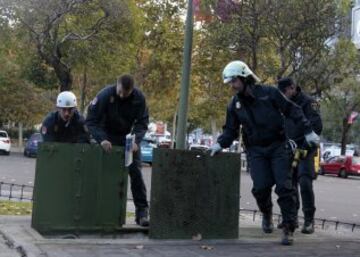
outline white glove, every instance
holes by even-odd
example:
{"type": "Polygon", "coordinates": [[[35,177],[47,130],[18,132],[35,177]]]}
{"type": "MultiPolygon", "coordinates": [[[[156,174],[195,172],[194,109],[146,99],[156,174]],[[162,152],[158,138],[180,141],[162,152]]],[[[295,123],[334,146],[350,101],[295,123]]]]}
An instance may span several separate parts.
{"type": "Polygon", "coordinates": [[[319,146],[320,142],[320,138],[313,130],[312,132],[306,135],[305,134],[305,138],[308,144],[310,145],[314,145],[319,146]]]}
{"type": "Polygon", "coordinates": [[[104,150],[104,151],[108,153],[111,152],[112,146],[111,142],[110,142],[107,140],[103,140],[100,144],[104,150]]]}
{"type": "Polygon", "coordinates": [[[217,144],[213,144],[210,148],[209,150],[211,151],[210,156],[214,156],[214,155],[222,150],[222,148],[219,143],[215,143],[217,144]]]}

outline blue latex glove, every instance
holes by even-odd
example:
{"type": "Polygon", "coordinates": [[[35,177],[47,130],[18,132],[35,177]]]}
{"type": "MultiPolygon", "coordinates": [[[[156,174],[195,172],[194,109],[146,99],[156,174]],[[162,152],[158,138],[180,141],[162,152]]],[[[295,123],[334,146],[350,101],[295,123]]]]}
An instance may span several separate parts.
{"type": "Polygon", "coordinates": [[[215,143],[217,144],[213,144],[210,148],[209,150],[211,151],[210,154],[210,156],[214,156],[214,155],[222,150],[222,148],[219,143],[215,143]]]}
{"type": "Polygon", "coordinates": [[[312,145],[319,146],[320,142],[320,138],[313,130],[312,132],[306,135],[305,136],[306,141],[310,146],[312,145]]]}

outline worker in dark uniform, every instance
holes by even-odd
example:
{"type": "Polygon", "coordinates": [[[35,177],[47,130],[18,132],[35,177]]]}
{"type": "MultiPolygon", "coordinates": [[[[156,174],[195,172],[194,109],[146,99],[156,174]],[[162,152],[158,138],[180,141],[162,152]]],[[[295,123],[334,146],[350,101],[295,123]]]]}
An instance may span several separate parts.
{"type": "Polygon", "coordinates": [[[256,84],[260,80],[243,61],[233,61],[226,66],[223,72],[224,83],[229,83],[236,93],[232,99],[227,109],[226,122],[223,133],[211,148],[211,155],[230,146],[233,140],[238,137],[240,123],[242,126],[242,132],[249,159],[250,173],[253,183],[252,192],[263,215],[262,228],[265,233],[273,233],[271,190],[275,183],[277,196],[283,219],[283,233],[281,241],[282,245],[291,245],[293,241],[293,233],[295,229],[296,210],[295,201],[295,190],[292,183],[290,151],[285,132],[284,116],[293,120],[297,124],[302,124],[307,142],[318,144],[319,138],[312,130],[310,124],[299,107],[290,101],[275,87],[256,84]]]}
{"type": "MultiPolygon", "coordinates": [[[[306,151],[306,156],[301,157],[294,171],[294,179],[297,192],[297,211],[300,207],[300,203],[298,189],[298,185],[300,186],[300,190],[302,203],[302,208],[304,216],[304,225],[301,232],[306,234],[310,234],[314,232],[315,199],[313,188],[313,181],[315,177],[315,173],[314,158],[317,153],[317,145],[310,145],[305,141],[303,127],[299,126],[296,126],[292,120],[286,118],[286,130],[288,137],[296,142],[298,148],[306,151]]],[[[280,91],[296,104],[301,107],[306,117],[310,122],[312,129],[316,134],[320,135],[322,130],[322,122],[319,111],[319,105],[313,98],[302,92],[301,88],[295,84],[291,78],[283,78],[278,81],[278,87],[280,91]]]]}
{"type": "Polygon", "coordinates": [[[41,128],[41,132],[44,142],[52,142],[75,143],[89,143],[90,139],[88,131],[83,117],[76,109],[77,105],[76,96],[72,92],[68,91],[64,91],[59,94],[57,98],[57,104],[56,102],[57,111],[49,113],[43,122],[41,128]]]}
{"type": "Polygon", "coordinates": [[[132,76],[128,75],[123,75],[117,80],[117,84],[108,86],[100,91],[89,106],[86,123],[93,137],[103,148],[107,152],[111,151],[112,145],[125,146],[126,135],[132,131],[135,135],[135,143],[133,147],[133,162],[129,167],[129,173],[131,180],[131,188],[136,209],[136,215],[135,220],[138,225],[143,226],[149,226],[148,213],[148,205],[146,197],[146,190],[141,171],[141,159],[140,144],[147,130],[149,121],[148,111],[144,95],[139,89],[134,86],[134,80],[132,76]]]}

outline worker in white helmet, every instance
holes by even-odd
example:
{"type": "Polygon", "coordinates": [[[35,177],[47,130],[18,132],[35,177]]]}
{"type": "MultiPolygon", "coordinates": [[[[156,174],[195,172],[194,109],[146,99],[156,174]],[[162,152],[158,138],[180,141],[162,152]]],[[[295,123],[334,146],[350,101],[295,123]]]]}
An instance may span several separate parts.
{"type": "Polygon", "coordinates": [[[292,120],[303,127],[306,141],[312,144],[319,144],[319,138],[312,130],[310,123],[305,117],[300,107],[287,99],[276,87],[260,85],[260,80],[248,66],[243,61],[232,61],[223,69],[223,82],[231,86],[235,94],[228,107],[223,134],[219,136],[216,143],[211,148],[211,156],[231,145],[233,141],[239,137],[239,128],[242,124],[242,136],[247,151],[253,187],[252,192],[263,215],[262,228],[265,233],[273,233],[272,204],[271,194],[273,185],[278,196],[278,203],[280,207],[283,219],[283,235],[281,241],[282,245],[291,245],[293,241],[293,234],[296,224],[296,211],[295,192],[292,181],[291,166],[290,160],[291,152],[285,130],[284,116],[292,120]]]}
{"type": "Polygon", "coordinates": [[[42,123],[41,132],[44,142],[53,142],[76,143],[88,143],[90,140],[88,131],[86,126],[84,117],[77,111],[77,102],[75,94],[69,91],[64,91],[59,94],[57,98],[56,105],[57,110],[48,114],[42,123]]]}

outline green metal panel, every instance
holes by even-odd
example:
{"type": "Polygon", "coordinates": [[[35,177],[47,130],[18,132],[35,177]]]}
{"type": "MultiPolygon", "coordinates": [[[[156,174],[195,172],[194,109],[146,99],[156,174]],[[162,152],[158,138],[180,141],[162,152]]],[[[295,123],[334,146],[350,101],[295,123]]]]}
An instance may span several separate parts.
{"type": "Polygon", "coordinates": [[[128,173],[124,165],[124,148],[114,147],[111,153],[105,153],[99,145],[79,144],[42,143],[39,149],[36,166],[33,210],[32,221],[32,227],[43,233],[47,233],[71,231],[75,232],[86,231],[95,231],[99,230],[112,231],[125,223],[126,214],[127,182],[128,173]]]}
{"type": "Polygon", "coordinates": [[[239,201],[240,179],[240,158],[239,154],[229,153],[222,153],[212,157],[207,153],[192,151],[165,149],[155,149],[152,173],[151,200],[151,208],[150,213],[151,219],[150,238],[157,239],[191,239],[192,237],[200,234],[203,239],[225,239],[238,238],[239,222],[239,201]]]}

